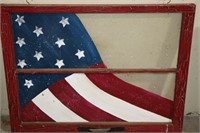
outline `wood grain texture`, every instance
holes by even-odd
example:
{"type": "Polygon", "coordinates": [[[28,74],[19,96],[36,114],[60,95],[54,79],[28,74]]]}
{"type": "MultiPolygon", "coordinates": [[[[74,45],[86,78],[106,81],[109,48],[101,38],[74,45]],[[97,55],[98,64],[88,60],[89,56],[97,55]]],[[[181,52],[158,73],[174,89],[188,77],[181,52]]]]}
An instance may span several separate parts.
{"type": "MultiPolygon", "coordinates": [[[[178,132],[182,131],[183,119],[184,108],[186,91],[187,80],[191,46],[193,27],[194,22],[195,6],[194,4],[187,4],[183,5],[179,4],[175,4],[173,5],[91,5],[83,5],[85,6],[77,5],[58,5],[54,6],[48,5],[30,5],[32,6],[24,5],[1,5],[1,21],[2,19],[1,28],[2,33],[1,35],[5,69],[7,87],[8,95],[9,107],[12,131],[41,132],[45,131],[58,132],[75,132],[79,131],[79,127],[104,128],[119,127],[124,127],[125,131],[136,132],[178,132]],[[47,70],[43,71],[37,70],[28,70],[26,71],[16,70],[15,57],[14,52],[14,48],[10,15],[13,12],[40,13],[40,12],[47,13],[64,13],[68,12],[75,13],[170,13],[183,13],[182,22],[178,59],[177,69],[155,70],[151,69],[147,70],[109,70],[109,72],[120,72],[129,73],[129,72],[144,73],[149,72],[154,73],[167,72],[172,72],[176,73],[176,82],[174,100],[173,123],[119,123],[108,123],[104,122],[100,123],[61,123],[22,123],[20,116],[20,112],[18,88],[18,79],[16,78],[16,74],[21,73],[43,73],[48,72],[53,73],[74,72],[77,70],[71,70],[57,71],[47,70]]],[[[100,74],[102,72],[107,72],[107,70],[102,70],[98,70],[100,74]]],[[[84,70],[80,70],[76,72],[81,72],[84,70]]]]}
{"type": "Polygon", "coordinates": [[[14,72],[17,74],[48,74],[46,73],[51,74],[56,74],[73,73],[175,73],[177,72],[176,68],[162,69],[117,69],[101,68],[81,68],[71,69],[73,68],[66,69],[62,68],[64,69],[18,69],[14,72]]]}
{"type": "Polygon", "coordinates": [[[189,12],[194,11],[195,7],[195,5],[193,4],[172,4],[168,5],[162,4],[154,4],[150,5],[151,4],[147,5],[69,5],[65,6],[61,5],[24,5],[3,5],[2,7],[2,11],[9,12],[36,12],[55,13],[67,12],[76,13],[118,13],[116,12],[125,13],[131,12],[138,13],[153,13],[160,12],[158,13],[175,12],[189,12]],[[52,9],[50,10],[49,11],[49,6],[52,9]]]}
{"type": "Polygon", "coordinates": [[[52,123],[35,123],[37,124],[31,123],[24,123],[20,126],[23,127],[21,131],[26,131],[39,132],[37,131],[43,132],[47,131],[54,132],[68,132],[66,131],[74,132],[78,132],[80,131],[80,127],[85,127],[93,129],[100,129],[109,128],[120,127],[124,127],[124,130],[127,132],[164,132],[168,131],[168,132],[172,131],[172,124],[168,123],[136,123],[126,123],[120,122],[114,123],[108,122],[110,123],[102,122],[100,123],[98,122],[94,123],[75,123],[77,124],[71,123],[56,123],[58,124],[52,123]]]}
{"type": "Polygon", "coordinates": [[[192,38],[193,29],[194,19],[194,12],[190,12],[192,13],[185,13],[183,14],[182,23],[181,33],[179,49],[178,64],[177,68],[178,70],[176,77],[175,93],[174,102],[175,100],[174,107],[174,116],[173,120],[174,128],[175,131],[182,131],[183,123],[184,110],[185,102],[186,91],[187,83],[188,72],[190,57],[190,53],[192,38]]]}
{"type": "Polygon", "coordinates": [[[2,46],[4,61],[5,71],[7,88],[9,106],[9,110],[11,123],[11,130],[14,131],[19,131],[20,127],[19,128],[20,122],[20,118],[19,101],[19,97],[17,85],[17,80],[16,76],[14,72],[16,67],[14,61],[15,63],[14,47],[12,39],[13,38],[11,28],[11,22],[10,17],[8,13],[3,12],[1,15],[1,19],[2,21],[1,26],[1,30],[3,31],[1,35],[2,43],[3,45],[2,46]]]}

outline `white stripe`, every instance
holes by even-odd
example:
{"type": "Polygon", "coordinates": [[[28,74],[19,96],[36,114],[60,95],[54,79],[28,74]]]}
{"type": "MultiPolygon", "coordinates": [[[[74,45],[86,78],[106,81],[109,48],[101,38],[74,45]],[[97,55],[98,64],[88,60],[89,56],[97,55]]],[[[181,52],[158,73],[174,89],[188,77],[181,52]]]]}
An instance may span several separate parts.
{"type": "Polygon", "coordinates": [[[85,74],[73,74],[65,78],[65,79],[81,96],[94,105],[103,110],[117,117],[129,122],[171,122],[171,120],[162,116],[156,114],[138,107],[131,104],[113,96],[105,92],[100,89],[94,84],[89,80],[85,74]]]}
{"type": "Polygon", "coordinates": [[[49,90],[50,89],[46,89],[38,95],[33,99],[32,100],[35,105],[41,109],[44,113],[57,122],[85,122],[87,121],[77,115],[60,102],[49,90]]]}

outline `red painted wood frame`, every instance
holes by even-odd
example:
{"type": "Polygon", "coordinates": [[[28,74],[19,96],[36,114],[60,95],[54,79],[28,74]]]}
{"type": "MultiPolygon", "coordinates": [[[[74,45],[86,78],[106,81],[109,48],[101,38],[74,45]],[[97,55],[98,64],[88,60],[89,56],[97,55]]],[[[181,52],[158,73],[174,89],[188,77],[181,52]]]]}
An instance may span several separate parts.
{"type": "Polygon", "coordinates": [[[181,132],[182,130],[184,110],[186,90],[188,71],[190,57],[190,53],[192,38],[194,20],[195,10],[195,4],[175,4],[173,5],[61,5],[30,5],[1,5],[1,29],[2,33],[1,35],[4,60],[5,70],[7,85],[8,96],[10,115],[11,123],[11,127],[12,131],[27,131],[25,132],[34,131],[32,132],[41,131],[39,132],[48,131],[56,132],[63,131],[61,132],[71,131],[79,131],[80,127],[98,128],[102,128],[123,127],[124,131],[139,132],[151,131],[152,132],[181,132]],[[180,36],[178,58],[177,69],[125,69],[127,70],[119,69],[89,69],[91,70],[82,69],[76,70],[78,69],[50,70],[47,69],[43,70],[38,69],[22,70],[18,70],[16,69],[12,31],[10,13],[14,12],[39,13],[64,13],[68,12],[75,13],[182,13],[182,20],[180,36]],[[19,98],[18,91],[18,83],[17,79],[16,74],[23,73],[53,73],[84,72],[84,73],[91,72],[125,73],[175,73],[176,75],[175,85],[174,104],[174,109],[173,114],[172,123],[140,123],[118,122],[99,122],[77,123],[61,123],[53,122],[55,123],[29,122],[22,122],[20,118],[19,98]],[[6,54],[9,53],[9,56],[6,54]]]}

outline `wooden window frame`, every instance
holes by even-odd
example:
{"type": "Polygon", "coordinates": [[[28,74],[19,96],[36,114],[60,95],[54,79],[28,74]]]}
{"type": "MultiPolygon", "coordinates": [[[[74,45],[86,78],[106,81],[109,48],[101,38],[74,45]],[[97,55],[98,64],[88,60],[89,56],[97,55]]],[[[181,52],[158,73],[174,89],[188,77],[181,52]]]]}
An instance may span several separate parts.
{"type": "Polygon", "coordinates": [[[36,132],[51,131],[57,132],[62,131],[62,132],[71,131],[80,131],[80,127],[87,127],[101,129],[109,128],[120,127],[124,128],[124,131],[139,132],[151,131],[152,132],[182,132],[184,110],[188,71],[193,30],[195,10],[195,4],[173,4],[171,5],[1,5],[1,33],[2,45],[5,69],[6,80],[7,86],[9,107],[11,124],[11,131],[18,132],[25,131],[27,132],[32,131],[36,132]],[[12,29],[11,24],[11,19],[10,14],[15,12],[38,13],[105,13],[182,13],[182,18],[180,36],[178,56],[177,68],[155,69],[59,69],[30,69],[28,70],[16,69],[12,29]],[[55,122],[51,123],[45,122],[22,122],[20,116],[20,111],[18,89],[18,80],[16,75],[21,73],[26,74],[30,74],[34,73],[41,74],[50,73],[54,74],[63,73],[72,73],[70,72],[97,73],[175,73],[176,75],[175,83],[174,104],[174,109],[173,114],[172,123],[135,123],[129,122],[99,122],[77,123],[61,123],[55,122]]]}

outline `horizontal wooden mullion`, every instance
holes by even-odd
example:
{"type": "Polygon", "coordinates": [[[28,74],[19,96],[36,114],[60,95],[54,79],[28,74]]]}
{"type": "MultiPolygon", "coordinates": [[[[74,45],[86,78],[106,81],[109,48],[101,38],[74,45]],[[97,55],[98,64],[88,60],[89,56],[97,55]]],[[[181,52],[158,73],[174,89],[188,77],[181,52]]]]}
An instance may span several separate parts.
{"type": "Polygon", "coordinates": [[[68,68],[70,69],[16,69],[15,73],[18,74],[56,74],[73,73],[176,73],[177,71],[177,69],[175,68],[157,69],[115,69],[99,68],[74,68],[76,69],[72,68],[68,68]]]}

